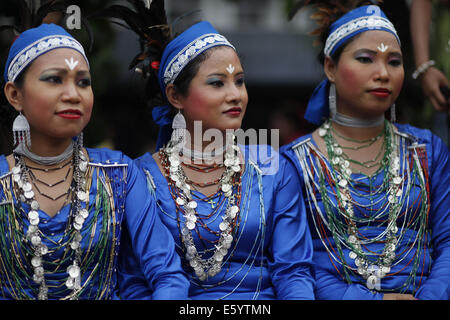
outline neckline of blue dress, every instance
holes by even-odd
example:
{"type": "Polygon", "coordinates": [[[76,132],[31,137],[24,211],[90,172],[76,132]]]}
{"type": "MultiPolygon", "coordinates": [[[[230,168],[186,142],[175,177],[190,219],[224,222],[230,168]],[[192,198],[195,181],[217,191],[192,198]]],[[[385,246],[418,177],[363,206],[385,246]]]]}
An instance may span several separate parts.
{"type": "MultiPolygon", "coordinates": [[[[377,178],[382,174],[384,174],[385,169],[381,167],[375,171],[375,172],[370,175],[364,174],[365,173],[352,172],[351,176],[357,181],[361,181],[365,179],[370,180],[376,179],[377,178]]],[[[325,162],[328,168],[333,168],[333,167],[327,156],[324,155],[321,151],[316,142],[312,136],[312,132],[304,136],[305,139],[309,138],[309,140],[313,146],[314,146],[316,151],[319,155],[325,162]]]]}
{"type": "MultiPolygon", "coordinates": [[[[38,211],[40,219],[41,218],[46,222],[54,221],[63,218],[65,221],[71,210],[71,203],[69,202],[60,208],[53,216],[49,214],[43,210],[39,208],[38,211]]],[[[0,176],[4,176],[4,173],[8,174],[11,173],[11,168],[9,168],[9,164],[5,155],[1,154],[0,157],[0,176]]],[[[22,208],[29,210],[29,205],[21,203],[22,208]]],[[[89,152],[88,148],[83,148],[85,149],[89,159],[91,159],[91,155],[89,152]]],[[[16,204],[18,203],[17,199],[14,197],[14,203],[16,204]]]]}
{"type": "MultiPolygon", "coordinates": [[[[167,180],[163,173],[161,171],[153,156],[150,152],[146,152],[141,158],[141,162],[143,160],[147,162],[152,167],[153,171],[157,172],[157,177],[154,176],[152,177],[160,182],[164,182],[168,189],[169,188],[167,180]]],[[[199,197],[204,198],[207,198],[208,196],[197,190],[193,189],[190,191],[194,193],[199,197]]],[[[242,174],[241,179],[244,180],[242,179],[246,176],[248,169],[248,162],[249,161],[245,160],[244,168],[244,172],[242,174]]],[[[219,191],[218,189],[214,194],[210,195],[209,197],[215,197],[219,191]]],[[[154,183],[158,186],[160,184],[158,183],[154,183]]]]}

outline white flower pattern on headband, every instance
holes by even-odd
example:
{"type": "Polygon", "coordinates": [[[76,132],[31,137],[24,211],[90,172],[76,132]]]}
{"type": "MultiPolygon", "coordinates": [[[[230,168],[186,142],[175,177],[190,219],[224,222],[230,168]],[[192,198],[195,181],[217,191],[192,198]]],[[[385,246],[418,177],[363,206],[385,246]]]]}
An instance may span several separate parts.
{"type": "Polygon", "coordinates": [[[223,36],[219,34],[205,34],[198,38],[193,41],[189,44],[174,57],[167,66],[164,72],[164,82],[166,86],[169,83],[173,83],[183,68],[191,61],[201,53],[210,48],[215,46],[222,45],[232,47],[234,50],[234,46],[223,36]]]}
{"type": "Polygon", "coordinates": [[[42,38],[26,47],[17,54],[11,62],[8,71],[8,81],[15,81],[16,77],[22,72],[22,70],[39,56],[44,53],[51,50],[58,48],[71,48],[76,50],[82,54],[89,66],[89,63],[82,46],[79,42],[72,38],[62,35],[53,35],[46,37],[42,38]]]}
{"type": "Polygon", "coordinates": [[[341,26],[330,34],[327,39],[325,45],[324,52],[326,56],[330,56],[334,49],[337,44],[343,39],[359,30],[367,28],[376,30],[383,28],[387,29],[394,33],[400,44],[400,41],[397,35],[395,28],[391,22],[387,19],[379,16],[365,16],[353,20],[341,26]]]}

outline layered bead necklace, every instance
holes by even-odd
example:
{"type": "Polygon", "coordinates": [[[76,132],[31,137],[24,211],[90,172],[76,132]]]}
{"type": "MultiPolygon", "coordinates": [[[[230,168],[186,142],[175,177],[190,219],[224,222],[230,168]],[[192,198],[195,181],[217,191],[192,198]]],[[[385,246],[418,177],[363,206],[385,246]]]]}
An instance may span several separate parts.
{"type": "MultiPolygon", "coordinates": [[[[183,213],[184,222],[181,227],[181,240],[185,254],[185,257],[194,271],[200,281],[206,281],[209,277],[213,277],[221,271],[223,259],[227,254],[234,240],[234,233],[240,209],[240,197],[241,172],[240,151],[233,138],[233,143],[227,146],[224,156],[224,163],[225,169],[220,179],[210,184],[201,184],[201,186],[207,186],[217,184],[220,192],[222,192],[225,198],[223,202],[226,203],[226,208],[219,226],[219,231],[213,231],[208,228],[202,223],[202,219],[196,211],[197,203],[192,194],[192,186],[182,167],[182,159],[179,157],[184,155],[178,147],[171,142],[169,142],[168,146],[160,150],[160,159],[165,171],[170,187],[174,190],[173,195],[175,202],[178,211],[183,213]],[[199,251],[196,247],[192,233],[194,231],[198,232],[198,228],[203,228],[216,235],[218,239],[211,256],[206,258],[200,255],[199,251]]],[[[207,167],[205,171],[216,169],[207,167]]],[[[202,171],[201,167],[196,167],[196,170],[202,171]]],[[[192,169],[192,165],[187,167],[192,169]]],[[[217,206],[217,210],[222,206],[217,206]]]]}
{"type": "MultiPolygon", "coordinates": [[[[386,121],[382,136],[384,140],[380,153],[384,156],[377,162],[380,166],[374,177],[380,172],[384,173],[382,183],[372,191],[371,185],[368,193],[362,190],[359,178],[354,178],[350,164],[352,159],[345,155],[344,147],[338,144],[333,135],[333,128],[328,120],[319,129],[319,136],[323,138],[326,146],[328,165],[326,161],[312,144],[303,143],[294,147],[303,172],[309,206],[317,233],[320,237],[331,258],[343,265],[346,280],[351,283],[348,272],[353,271],[365,280],[366,287],[371,290],[381,290],[381,279],[392,274],[392,267],[402,261],[413,248],[396,252],[409,228],[417,227],[416,238],[411,242],[411,246],[417,245],[418,249],[422,249],[427,227],[428,201],[427,181],[423,171],[426,166],[419,158],[420,147],[416,145],[411,146],[412,161],[406,161],[407,151],[403,150],[404,159],[400,160],[400,143],[391,124],[386,121]],[[419,199],[413,202],[410,198],[417,178],[420,182],[419,199]],[[365,233],[370,228],[382,231],[372,238],[365,233]],[[319,190],[325,212],[319,206],[316,194],[319,190]],[[336,249],[330,244],[325,228],[331,233],[336,249]],[[411,201],[420,206],[414,211],[408,206],[411,201]],[[369,246],[383,244],[381,249],[375,251],[369,246]],[[357,198],[366,199],[367,204],[359,203],[357,198]],[[348,249],[348,256],[344,256],[344,249],[348,249]],[[347,257],[354,262],[348,264],[347,257]],[[379,209],[373,209],[376,204],[379,209]],[[403,219],[403,224],[399,225],[403,219]]],[[[416,252],[410,277],[415,279],[420,253],[416,252]]],[[[382,137],[380,135],[371,140],[361,141],[360,150],[382,137]]],[[[376,164],[356,162],[360,166],[371,167],[376,164]]],[[[403,287],[407,287],[411,282],[408,280],[403,287]]],[[[373,177],[367,177],[370,181],[373,177]]]]}
{"type": "MultiPolygon", "coordinates": [[[[72,194],[71,213],[69,220],[70,227],[66,231],[71,241],[69,250],[73,251],[73,260],[71,265],[66,269],[68,276],[65,282],[65,286],[73,292],[69,296],[70,299],[75,299],[79,290],[81,289],[81,279],[80,260],[81,254],[80,243],[82,240],[81,230],[85,221],[89,214],[88,210],[81,205],[88,200],[88,194],[86,191],[86,184],[85,173],[87,169],[88,162],[79,144],[74,142],[72,159],[73,175],[72,182],[67,192],[55,198],[50,197],[39,190],[35,183],[36,178],[30,168],[26,164],[23,156],[15,153],[16,164],[12,169],[12,177],[15,184],[16,191],[19,196],[20,201],[27,204],[29,209],[26,215],[29,225],[26,234],[26,240],[31,244],[32,252],[30,263],[33,269],[33,281],[39,285],[39,292],[37,298],[40,300],[48,300],[48,288],[46,283],[44,266],[45,256],[49,253],[49,248],[43,243],[42,238],[43,234],[39,227],[40,220],[38,211],[40,207],[33,190],[33,183],[36,190],[42,195],[54,200],[58,199],[62,196],[72,194]]],[[[45,171],[62,169],[71,162],[65,164],[53,169],[41,169],[45,171]]],[[[67,173],[64,179],[57,183],[51,184],[47,184],[47,186],[54,186],[65,180],[69,174],[67,173]]],[[[40,184],[44,182],[39,180],[40,184]]]]}

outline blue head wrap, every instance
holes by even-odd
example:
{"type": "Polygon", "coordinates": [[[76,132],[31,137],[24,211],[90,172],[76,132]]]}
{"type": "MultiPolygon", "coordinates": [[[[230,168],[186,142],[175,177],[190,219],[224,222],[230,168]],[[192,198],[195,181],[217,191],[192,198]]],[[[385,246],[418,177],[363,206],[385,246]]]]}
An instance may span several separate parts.
{"type": "MultiPolygon", "coordinates": [[[[170,42],[166,47],[163,53],[158,74],[158,81],[164,97],[167,84],[173,83],[184,68],[201,53],[215,46],[228,46],[234,48],[225,37],[219,34],[210,23],[206,21],[202,21],[190,27],[170,42]]],[[[153,119],[160,128],[157,141],[156,151],[169,141],[172,131],[171,124],[173,119],[170,115],[170,109],[168,105],[153,107],[152,114],[153,119]]]]}
{"type": "MultiPolygon", "coordinates": [[[[331,25],[328,37],[325,45],[324,52],[325,56],[331,56],[343,45],[349,40],[358,34],[366,31],[375,30],[382,30],[392,33],[400,44],[400,40],[392,23],[388,20],[386,16],[378,6],[371,5],[359,7],[347,13],[336,21],[331,25]]],[[[308,121],[319,126],[329,115],[329,110],[328,95],[330,83],[326,78],[316,87],[308,103],[307,109],[304,117],[308,121]]]]}
{"type": "Polygon", "coordinates": [[[15,81],[19,74],[30,64],[41,55],[49,51],[59,48],[70,48],[79,52],[84,57],[89,67],[89,63],[84,51],[82,45],[60,26],[53,24],[43,24],[38,27],[27,30],[20,34],[11,46],[5,67],[4,74],[5,81],[15,81]]]}

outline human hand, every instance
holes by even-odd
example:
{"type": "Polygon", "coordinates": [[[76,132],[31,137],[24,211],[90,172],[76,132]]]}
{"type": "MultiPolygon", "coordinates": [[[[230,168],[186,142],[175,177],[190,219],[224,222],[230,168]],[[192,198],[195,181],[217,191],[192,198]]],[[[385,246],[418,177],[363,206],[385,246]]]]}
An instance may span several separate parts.
{"type": "Polygon", "coordinates": [[[450,98],[445,98],[440,89],[440,88],[445,86],[450,87],[450,82],[441,71],[434,67],[430,67],[421,77],[421,81],[423,90],[425,94],[428,98],[432,104],[435,110],[440,111],[450,111],[450,98]]]}
{"type": "Polygon", "coordinates": [[[402,294],[394,293],[390,293],[388,294],[384,294],[383,296],[383,300],[419,300],[410,294],[402,294]]]}

